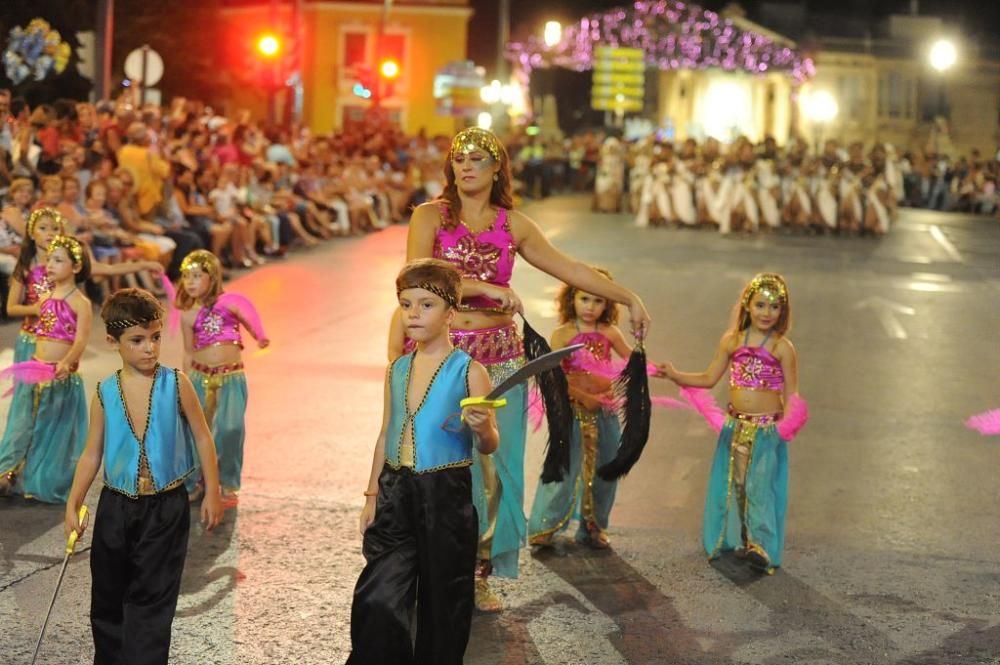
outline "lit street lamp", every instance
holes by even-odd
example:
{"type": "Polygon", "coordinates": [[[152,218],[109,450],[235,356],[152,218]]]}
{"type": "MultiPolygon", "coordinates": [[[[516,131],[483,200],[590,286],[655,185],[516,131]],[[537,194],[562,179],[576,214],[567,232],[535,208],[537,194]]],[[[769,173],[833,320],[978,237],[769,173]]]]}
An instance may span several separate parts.
{"type": "MultiPolygon", "coordinates": [[[[932,44],[928,53],[928,61],[932,68],[938,73],[937,84],[937,103],[933,115],[948,118],[950,114],[945,93],[945,85],[944,74],[956,64],[958,56],[956,45],[949,39],[938,39],[932,44]]],[[[932,122],[936,119],[932,117],[932,122]]]]}
{"type": "Polygon", "coordinates": [[[546,47],[551,48],[559,44],[562,38],[562,25],[557,21],[549,21],[545,23],[543,37],[546,47]]]}
{"type": "Polygon", "coordinates": [[[804,98],[804,110],[807,116],[814,125],[815,151],[819,153],[823,128],[833,121],[840,110],[836,100],[831,93],[825,90],[816,90],[804,98]]]}

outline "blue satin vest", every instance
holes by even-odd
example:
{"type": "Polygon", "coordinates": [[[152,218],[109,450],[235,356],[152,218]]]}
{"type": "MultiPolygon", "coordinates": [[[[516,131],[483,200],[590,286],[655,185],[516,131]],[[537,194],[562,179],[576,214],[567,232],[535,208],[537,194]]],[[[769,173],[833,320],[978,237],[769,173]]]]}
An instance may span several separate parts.
{"type": "Polygon", "coordinates": [[[143,443],[138,440],[143,432],[133,433],[126,411],[117,374],[112,375],[99,383],[97,392],[104,411],[104,483],[108,488],[132,497],[136,497],[140,464],[140,452],[144,447],[149,470],[156,492],[175,484],[194,471],[194,438],[181,407],[177,381],[177,370],[160,366],[156,371],[150,404],[147,428],[143,443]]]}
{"type": "MultiPolygon", "coordinates": [[[[412,427],[415,455],[414,471],[419,473],[472,464],[473,433],[466,426],[459,432],[446,431],[442,426],[451,415],[460,413],[459,401],[469,396],[468,373],[472,358],[463,351],[455,348],[444,361],[428,388],[423,403],[415,408],[412,427]]],[[[390,413],[386,435],[385,448],[386,462],[397,469],[400,465],[400,446],[405,428],[406,412],[406,396],[411,365],[414,353],[399,357],[392,365],[390,371],[390,413]]]]}

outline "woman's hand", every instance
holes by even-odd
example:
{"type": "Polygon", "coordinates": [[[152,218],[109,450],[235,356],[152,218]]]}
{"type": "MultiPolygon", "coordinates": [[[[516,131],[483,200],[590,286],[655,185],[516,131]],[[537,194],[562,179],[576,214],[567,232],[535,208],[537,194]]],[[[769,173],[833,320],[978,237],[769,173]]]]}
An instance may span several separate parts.
{"type": "Polygon", "coordinates": [[[635,338],[640,341],[644,339],[648,333],[651,322],[651,318],[643,302],[638,296],[634,296],[632,302],[628,304],[629,309],[632,333],[635,338]]]}
{"type": "Polygon", "coordinates": [[[498,306],[505,311],[512,313],[523,314],[523,305],[520,299],[514,291],[508,287],[492,286],[488,291],[487,297],[498,302],[498,306]]]}
{"type": "Polygon", "coordinates": [[[65,358],[56,364],[55,373],[55,380],[62,380],[68,377],[72,370],[71,363],[70,365],[65,358]]]}

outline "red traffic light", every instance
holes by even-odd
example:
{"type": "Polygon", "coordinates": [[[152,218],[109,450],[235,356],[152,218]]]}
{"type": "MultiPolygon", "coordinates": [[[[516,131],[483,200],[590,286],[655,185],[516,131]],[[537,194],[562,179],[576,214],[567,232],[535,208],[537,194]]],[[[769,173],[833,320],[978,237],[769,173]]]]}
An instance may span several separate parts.
{"type": "Polygon", "coordinates": [[[386,59],[380,64],[379,71],[382,78],[389,80],[396,79],[400,73],[400,66],[398,62],[392,59],[386,59]]]}
{"type": "Polygon", "coordinates": [[[268,33],[260,36],[256,43],[256,47],[259,54],[267,58],[272,58],[278,55],[281,48],[281,43],[278,37],[273,34],[268,33]]]}

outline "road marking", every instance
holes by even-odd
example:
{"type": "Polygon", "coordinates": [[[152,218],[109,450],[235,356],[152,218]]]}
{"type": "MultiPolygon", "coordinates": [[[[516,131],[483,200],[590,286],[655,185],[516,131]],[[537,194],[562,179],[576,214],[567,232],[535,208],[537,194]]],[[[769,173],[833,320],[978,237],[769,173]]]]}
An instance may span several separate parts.
{"type": "Polygon", "coordinates": [[[858,302],[853,309],[874,309],[884,330],[889,337],[895,339],[908,339],[908,334],[896,315],[901,314],[909,316],[914,316],[916,312],[913,308],[877,296],[873,296],[858,302]]]}
{"type": "Polygon", "coordinates": [[[964,263],[964,260],[957,248],[949,241],[939,226],[932,224],[929,228],[929,232],[931,236],[944,250],[954,262],[960,263],[964,263]]]}
{"type": "Polygon", "coordinates": [[[953,281],[951,277],[947,275],[938,273],[931,273],[917,272],[912,274],[912,278],[917,281],[934,282],[948,282],[953,281]]]}

